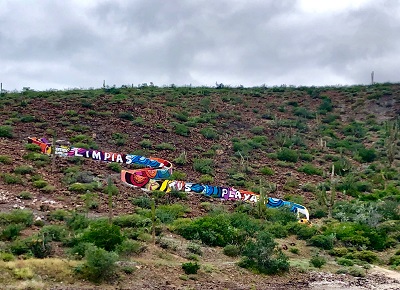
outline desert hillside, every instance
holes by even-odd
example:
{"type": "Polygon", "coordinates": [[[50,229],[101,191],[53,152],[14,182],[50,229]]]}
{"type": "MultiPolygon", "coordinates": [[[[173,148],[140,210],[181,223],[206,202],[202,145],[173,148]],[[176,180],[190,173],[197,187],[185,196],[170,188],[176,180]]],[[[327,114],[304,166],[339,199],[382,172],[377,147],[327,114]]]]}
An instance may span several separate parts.
{"type": "Polygon", "coordinates": [[[378,267],[398,271],[400,264],[400,133],[400,84],[385,83],[366,86],[326,87],[224,87],[158,87],[146,85],[81,89],[37,91],[26,88],[20,92],[3,92],[0,99],[0,284],[12,289],[122,289],[313,289],[322,281],[338,279],[340,273],[344,287],[357,286],[360,277],[375,287],[386,284],[400,287],[395,278],[389,278],[370,270],[378,267]],[[171,179],[195,183],[228,186],[305,205],[310,213],[310,224],[299,224],[296,215],[285,208],[273,209],[244,202],[224,201],[199,194],[180,192],[145,191],[128,186],[120,180],[120,170],[138,169],[138,165],[96,161],[78,157],[64,157],[42,154],[38,146],[27,143],[28,137],[44,137],[51,141],[63,139],[75,147],[166,159],[174,165],[171,179]],[[97,266],[94,261],[105,262],[97,266]]]}

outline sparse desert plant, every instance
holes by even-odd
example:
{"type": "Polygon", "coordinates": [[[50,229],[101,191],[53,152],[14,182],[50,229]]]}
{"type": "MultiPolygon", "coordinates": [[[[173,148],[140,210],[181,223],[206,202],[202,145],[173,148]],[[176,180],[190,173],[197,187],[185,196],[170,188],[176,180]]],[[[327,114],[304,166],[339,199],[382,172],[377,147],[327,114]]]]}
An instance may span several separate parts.
{"type": "Polygon", "coordinates": [[[6,155],[0,155],[0,163],[5,164],[12,164],[12,158],[10,156],[6,155]]]}
{"type": "Polygon", "coordinates": [[[318,254],[313,256],[312,257],[310,260],[310,265],[316,268],[320,268],[324,266],[326,263],[326,259],[324,257],[320,256],[318,254]]]}
{"type": "Polygon", "coordinates": [[[182,268],[187,275],[192,274],[197,274],[197,273],[200,268],[200,264],[199,266],[197,262],[187,262],[182,264],[182,268]]]}
{"type": "Polygon", "coordinates": [[[12,126],[8,125],[4,125],[0,126],[0,137],[12,138],[13,136],[13,130],[12,126]]]}

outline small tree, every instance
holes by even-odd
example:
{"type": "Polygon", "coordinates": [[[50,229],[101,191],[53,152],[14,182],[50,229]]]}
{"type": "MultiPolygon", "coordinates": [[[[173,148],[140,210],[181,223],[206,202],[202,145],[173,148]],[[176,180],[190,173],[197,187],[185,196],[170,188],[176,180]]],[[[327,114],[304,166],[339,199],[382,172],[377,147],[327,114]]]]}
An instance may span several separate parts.
{"type": "Polygon", "coordinates": [[[92,245],[88,247],[85,253],[85,258],[86,260],[81,269],[77,269],[78,274],[80,271],[84,277],[86,277],[90,281],[97,283],[109,278],[115,273],[115,263],[118,259],[118,255],[113,252],[108,252],[105,250],[92,245]]]}
{"type": "Polygon", "coordinates": [[[289,270],[289,266],[288,257],[282,253],[281,249],[277,249],[277,243],[275,242],[271,233],[265,231],[261,231],[255,241],[249,241],[245,246],[243,253],[244,258],[239,264],[241,267],[253,269],[257,270],[262,273],[271,274],[275,274],[281,272],[285,272],[289,270]]]}

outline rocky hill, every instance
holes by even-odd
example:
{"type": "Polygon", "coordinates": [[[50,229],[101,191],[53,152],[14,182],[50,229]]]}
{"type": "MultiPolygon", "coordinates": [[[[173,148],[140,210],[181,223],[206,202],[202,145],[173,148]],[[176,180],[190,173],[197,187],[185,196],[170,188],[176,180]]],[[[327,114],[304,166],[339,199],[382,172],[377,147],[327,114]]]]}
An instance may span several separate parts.
{"type": "MultiPolygon", "coordinates": [[[[339,201],[376,201],[388,196],[381,191],[393,188],[393,196],[399,196],[399,136],[395,134],[400,113],[400,84],[377,84],[369,86],[331,87],[272,87],[232,88],[221,85],[215,88],[203,87],[155,87],[144,84],[137,87],[111,87],[85,90],[81,89],[36,91],[26,88],[21,92],[4,92],[0,98],[0,207],[3,213],[17,209],[33,210],[34,218],[51,224],[51,214],[58,210],[84,212],[90,217],[121,216],[138,212],[140,197],[151,197],[152,193],[124,185],[119,179],[119,170],[137,167],[77,158],[52,157],[35,153],[27,144],[27,137],[45,137],[50,140],[65,139],[74,146],[167,159],[173,163],[175,179],[244,189],[303,204],[308,207],[315,224],[320,223],[339,201]],[[112,200],[112,213],[106,189],[110,177],[117,193],[112,200]],[[334,199],[330,206],[327,197],[334,191],[334,199]]],[[[207,271],[197,278],[203,283],[190,281],[190,287],[197,289],[249,289],[253,284],[265,288],[268,278],[255,276],[229,263],[234,261],[213,252],[215,248],[208,248],[204,257],[219,257],[217,266],[246,277],[242,285],[229,275],[216,279],[216,283],[204,284],[208,280],[207,271]]],[[[239,205],[231,201],[225,202],[190,193],[186,198],[175,196],[158,198],[158,205],[178,202],[186,207],[183,217],[194,218],[208,215],[210,206],[225,208],[229,213],[234,211],[239,205]]],[[[184,281],[180,279],[168,282],[155,281],[150,287],[184,287],[184,281]]],[[[297,288],[308,280],[295,272],[297,288]]],[[[280,282],[286,289],[291,276],[287,276],[280,282]]],[[[179,261],[186,260],[175,253],[169,259],[179,261]]],[[[62,257],[64,251],[60,245],[58,256],[62,257]]],[[[24,236],[41,228],[31,228],[24,236]]],[[[142,267],[153,267],[142,261],[142,267]]],[[[166,279],[161,272],[157,279],[166,279]]],[[[141,282],[144,290],[147,282],[141,282]]],[[[392,246],[396,249],[398,239],[392,246]]]]}

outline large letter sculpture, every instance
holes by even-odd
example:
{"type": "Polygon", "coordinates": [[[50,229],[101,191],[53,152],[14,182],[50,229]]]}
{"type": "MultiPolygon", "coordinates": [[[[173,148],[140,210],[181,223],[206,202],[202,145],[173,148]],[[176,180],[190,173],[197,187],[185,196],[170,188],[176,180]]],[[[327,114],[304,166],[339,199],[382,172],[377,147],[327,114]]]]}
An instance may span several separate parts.
{"type": "MultiPolygon", "coordinates": [[[[205,195],[210,197],[228,200],[238,200],[255,203],[259,201],[259,194],[250,191],[238,190],[232,187],[226,187],[207,185],[174,180],[168,180],[172,173],[172,165],[169,161],[158,158],[138,156],[138,155],[114,153],[96,150],[72,147],[60,144],[56,141],[55,143],[54,154],[59,156],[68,157],[77,156],[107,162],[114,162],[126,164],[138,164],[144,166],[144,168],[135,170],[121,170],[121,180],[127,185],[150,191],[155,190],[170,192],[171,190],[180,191],[191,192],[205,195]]],[[[268,197],[265,202],[265,205],[270,208],[289,207],[292,212],[299,214],[303,214],[309,222],[309,213],[306,207],[299,204],[272,197],[268,197]]],[[[45,138],[40,139],[29,137],[27,142],[36,144],[41,147],[42,153],[49,154],[52,152],[51,143],[45,138]]]]}

